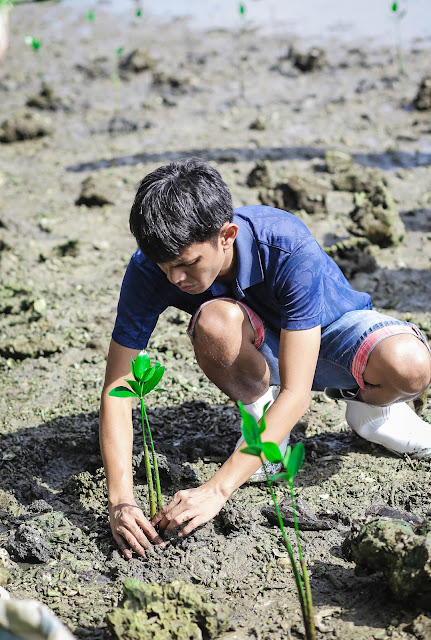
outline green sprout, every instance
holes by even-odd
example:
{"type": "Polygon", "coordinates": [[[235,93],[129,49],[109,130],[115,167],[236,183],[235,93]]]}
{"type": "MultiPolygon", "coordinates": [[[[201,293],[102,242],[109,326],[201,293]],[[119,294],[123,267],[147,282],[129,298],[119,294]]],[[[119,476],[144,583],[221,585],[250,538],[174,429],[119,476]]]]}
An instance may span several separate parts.
{"type": "Polygon", "coordinates": [[[36,52],[39,50],[42,44],[40,40],[37,39],[30,35],[26,35],[24,39],[25,44],[26,44],[31,47],[36,52]]]}
{"type": "Polygon", "coordinates": [[[313,611],[313,605],[309,578],[300,540],[293,486],[293,480],[302,465],[305,453],[303,443],[298,443],[293,449],[289,444],[283,457],[277,444],[273,442],[262,442],[261,435],[266,427],[265,419],[266,407],[262,418],[258,424],[254,417],[245,411],[242,403],[238,402],[242,418],[242,432],[247,446],[241,449],[242,453],[252,455],[260,458],[265,473],[268,486],[275,508],[284,544],[288,553],[295,579],[307,640],[316,640],[316,635],[313,611]],[[299,560],[300,570],[294,556],[293,551],[287,536],[272,482],[276,480],[284,480],[289,483],[299,560]],[[270,477],[265,466],[265,459],[272,463],[281,463],[286,470],[270,477]]]}
{"type": "Polygon", "coordinates": [[[43,79],[44,73],[41,56],[40,52],[42,45],[41,40],[31,35],[27,34],[24,38],[24,41],[27,46],[31,47],[35,54],[38,62],[39,68],[39,77],[43,79]]]}
{"type": "Polygon", "coordinates": [[[108,393],[111,396],[122,398],[131,397],[139,398],[140,402],[143,438],[144,444],[144,460],[149,493],[150,509],[150,515],[152,519],[156,513],[162,506],[162,500],[160,482],[157,460],[145,405],[144,397],[153,390],[160,391],[161,389],[156,388],[166,369],[157,362],[151,367],[150,358],[144,349],[138,355],[136,359],[131,358],[131,371],[134,379],[125,379],[131,388],[120,386],[113,389],[108,393]],[[147,436],[150,443],[152,458],[152,464],[151,466],[149,451],[147,441],[147,436]],[[154,484],[156,488],[157,502],[154,493],[154,484]]]}
{"type": "Polygon", "coordinates": [[[402,49],[401,26],[401,21],[405,16],[407,12],[406,10],[400,10],[400,5],[397,1],[391,3],[391,10],[396,20],[397,40],[397,51],[398,67],[400,75],[404,75],[404,68],[402,54],[402,49]]]}
{"type": "Polygon", "coordinates": [[[124,46],[119,46],[115,51],[115,60],[113,73],[112,78],[114,88],[115,102],[115,110],[118,114],[120,107],[120,75],[119,71],[120,63],[120,57],[124,50],[124,46]]]}

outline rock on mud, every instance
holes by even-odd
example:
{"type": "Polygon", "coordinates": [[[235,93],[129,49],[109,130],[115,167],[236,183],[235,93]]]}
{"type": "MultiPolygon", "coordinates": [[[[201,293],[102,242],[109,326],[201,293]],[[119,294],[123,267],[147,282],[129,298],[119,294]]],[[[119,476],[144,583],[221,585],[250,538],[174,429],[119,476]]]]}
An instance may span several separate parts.
{"type": "Polygon", "coordinates": [[[419,87],[418,92],[413,102],[414,106],[417,110],[431,110],[431,75],[427,75],[429,76],[424,77],[419,87]]]}
{"type": "Polygon", "coordinates": [[[326,180],[312,176],[305,176],[293,175],[281,182],[275,185],[273,189],[268,189],[260,192],[259,197],[262,204],[290,211],[295,211],[304,210],[310,214],[321,213],[325,211],[325,195],[331,189],[326,180]]]}
{"type": "Polygon", "coordinates": [[[11,557],[18,561],[34,563],[41,563],[48,562],[51,557],[53,557],[53,552],[51,548],[44,539],[42,532],[26,524],[21,524],[13,535],[9,538],[5,546],[11,557]]]}
{"type": "Polygon", "coordinates": [[[202,640],[202,638],[215,638],[229,626],[229,611],[224,605],[209,602],[205,591],[200,587],[178,579],[166,584],[144,583],[134,579],[126,579],[123,585],[123,598],[122,607],[117,608],[107,615],[108,624],[114,637],[124,640],[149,640],[155,638],[159,640],[202,640]]]}
{"type": "MultiPolygon", "coordinates": [[[[328,530],[335,527],[336,524],[326,519],[319,518],[309,506],[298,497],[295,501],[296,507],[296,518],[299,529],[304,530],[312,530],[316,531],[323,530],[328,530]]],[[[292,506],[290,494],[287,494],[279,504],[279,509],[284,525],[294,528],[295,524],[294,512],[292,506]]],[[[261,511],[271,524],[279,525],[278,517],[274,506],[262,507],[261,511]]]]}
{"type": "Polygon", "coordinates": [[[50,119],[43,115],[26,110],[23,110],[13,115],[9,118],[4,120],[0,128],[0,142],[9,143],[39,138],[51,134],[53,131],[52,123],[50,119]]]}
{"type": "Polygon", "coordinates": [[[431,521],[426,521],[421,524],[413,524],[400,519],[377,519],[369,517],[365,522],[358,522],[353,524],[350,540],[352,557],[360,572],[365,570],[369,574],[380,570],[386,578],[390,589],[397,600],[404,600],[411,599],[416,605],[428,607],[431,600],[431,521]]]}

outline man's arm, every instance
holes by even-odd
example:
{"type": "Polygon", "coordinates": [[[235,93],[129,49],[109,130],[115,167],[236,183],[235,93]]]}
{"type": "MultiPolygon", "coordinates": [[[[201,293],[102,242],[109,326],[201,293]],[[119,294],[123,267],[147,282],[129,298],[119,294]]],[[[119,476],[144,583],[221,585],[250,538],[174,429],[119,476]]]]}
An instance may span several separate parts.
{"type": "MultiPolygon", "coordinates": [[[[281,330],[279,355],[280,387],[279,395],[266,414],[266,429],[262,436],[262,440],[275,442],[280,445],[296,423],[302,416],[309,405],[311,391],[320,345],[320,326],[311,329],[295,331],[281,330]]],[[[260,466],[259,460],[255,457],[244,454],[238,448],[209,481],[195,489],[178,491],[167,505],[153,518],[152,523],[170,531],[187,522],[178,535],[183,536],[188,534],[197,527],[207,522],[217,514],[235,489],[242,485],[260,466]]]]}
{"type": "Polygon", "coordinates": [[[145,557],[145,549],[151,548],[150,541],[155,544],[165,545],[152,525],[146,518],[134,499],[133,490],[132,461],[133,431],[131,408],[131,398],[120,398],[108,396],[109,392],[113,387],[124,385],[124,378],[130,377],[130,357],[136,357],[139,351],[124,347],[111,340],[108,356],[105,379],[101,400],[99,426],[100,447],[107,481],[109,514],[111,527],[114,538],[127,558],[132,556],[130,548],[140,555],[145,557]]]}

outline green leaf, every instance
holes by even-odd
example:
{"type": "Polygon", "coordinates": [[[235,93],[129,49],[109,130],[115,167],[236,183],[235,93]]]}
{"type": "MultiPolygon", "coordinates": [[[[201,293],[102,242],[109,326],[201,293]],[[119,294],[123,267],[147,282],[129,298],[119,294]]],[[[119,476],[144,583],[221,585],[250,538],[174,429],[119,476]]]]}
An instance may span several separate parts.
{"type": "Polygon", "coordinates": [[[262,450],[260,446],[261,445],[251,445],[241,449],[240,452],[243,453],[255,456],[260,457],[261,452],[262,450]]]}
{"type": "Polygon", "coordinates": [[[254,417],[249,414],[245,411],[242,403],[238,400],[238,406],[239,406],[242,418],[242,426],[241,430],[244,437],[245,442],[249,445],[261,445],[261,440],[259,427],[254,417]]]}
{"type": "Polygon", "coordinates": [[[160,381],[163,376],[165,369],[163,366],[159,366],[154,372],[150,379],[145,382],[143,386],[143,395],[145,395],[152,391],[157,385],[160,381]]]}
{"type": "Polygon", "coordinates": [[[124,398],[125,397],[136,397],[135,393],[129,389],[123,386],[119,386],[111,390],[108,395],[111,396],[124,398]]]}
{"type": "Polygon", "coordinates": [[[289,480],[292,481],[294,477],[297,473],[301,467],[305,456],[305,451],[303,443],[299,442],[293,449],[290,456],[287,471],[289,476],[289,480]]]}
{"type": "Polygon", "coordinates": [[[138,355],[134,363],[133,372],[134,377],[138,381],[142,380],[144,374],[150,366],[150,359],[146,351],[142,350],[138,355]]]}
{"type": "Polygon", "coordinates": [[[286,472],[280,472],[270,477],[271,480],[274,481],[282,479],[286,481],[290,480],[289,479],[289,474],[286,472]]]}
{"type": "Polygon", "coordinates": [[[156,364],[146,370],[142,378],[142,381],[145,382],[149,380],[151,378],[157,367],[156,364]]]}
{"type": "Polygon", "coordinates": [[[273,442],[262,442],[262,451],[268,461],[272,463],[281,462],[283,457],[277,444],[273,442]]]}
{"type": "Polygon", "coordinates": [[[293,448],[289,445],[288,445],[282,461],[283,465],[286,469],[288,468],[288,464],[292,449],[293,448]]]}
{"type": "Polygon", "coordinates": [[[135,393],[139,396],[141,395],[141,384],[138,382],[139,381],[126,379],[125,381],[128,383],[135,393]]]}

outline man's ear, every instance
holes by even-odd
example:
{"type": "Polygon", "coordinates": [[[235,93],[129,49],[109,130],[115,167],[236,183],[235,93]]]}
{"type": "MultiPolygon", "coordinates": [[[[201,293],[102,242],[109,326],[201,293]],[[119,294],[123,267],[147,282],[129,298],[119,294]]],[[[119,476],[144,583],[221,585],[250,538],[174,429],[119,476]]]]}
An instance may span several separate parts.
{"type": "Polygon", "coordinates": [[[238,231],[238,226],[231,222],[225,222],[220,231],[220,236],[223,248],[226,249],[230,248],[233,244],[236,238],[238,231]]]}

